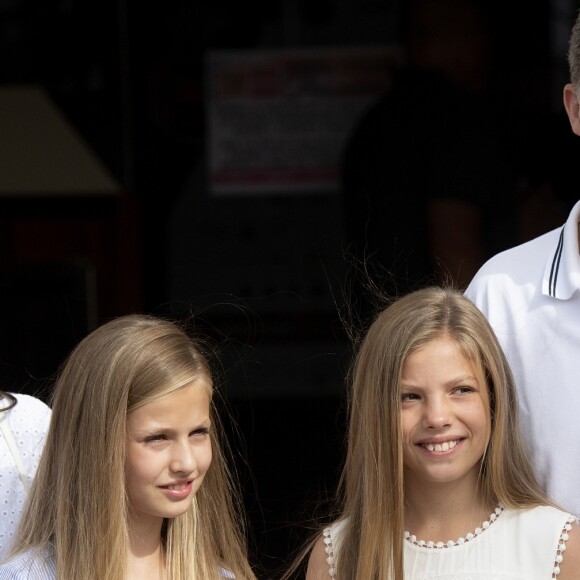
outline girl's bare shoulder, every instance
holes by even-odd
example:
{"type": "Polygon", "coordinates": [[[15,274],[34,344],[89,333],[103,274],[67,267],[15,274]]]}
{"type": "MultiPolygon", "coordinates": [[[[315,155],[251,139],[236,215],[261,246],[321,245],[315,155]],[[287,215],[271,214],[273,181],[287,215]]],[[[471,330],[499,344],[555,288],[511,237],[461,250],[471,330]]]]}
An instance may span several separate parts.
{"type": "Polygon", "coordinates": [[[329,556],[326,551],[327,544],[324,542],[325,538],[321,535],[314,545],[309,558],[307,571],[306,580],[328,580],[332,577],[330,573],[331,564],[328,562],[329,556]]]}
{"type": "Polygon", "coordinates": [[[578,521],[571,524],[571,530],[568,531],[568,539],[565,543],[566,548],[562,555],[563,561],[559,564],[560,572],[557,576],[558,580],[580,580],[580,526],[578,521]]]}

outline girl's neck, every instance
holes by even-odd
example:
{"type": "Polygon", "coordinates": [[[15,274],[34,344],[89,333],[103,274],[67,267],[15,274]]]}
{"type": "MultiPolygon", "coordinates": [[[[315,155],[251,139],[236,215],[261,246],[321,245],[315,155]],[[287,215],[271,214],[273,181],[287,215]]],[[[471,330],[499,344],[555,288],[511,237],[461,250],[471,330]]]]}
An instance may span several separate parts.
{"type": "Polygon", "coordinates": [[[423,488],[411,486],[405,490],[405,528],[419,539],[447,542],[464,536],[478,527],[489,517],[495,506],[482,498],[475,485],[467,486],[458,481],[446,484],[430,485],[427,491],[423,488]]]}
{"type": "Polygon", "coordinates": [[[156,520],[133,522],[129,528],[129,552],[127,556],[127,580],[163,580],[165,577],[165,553],[161,535],[163,520],[161,519],[156,520]]]}

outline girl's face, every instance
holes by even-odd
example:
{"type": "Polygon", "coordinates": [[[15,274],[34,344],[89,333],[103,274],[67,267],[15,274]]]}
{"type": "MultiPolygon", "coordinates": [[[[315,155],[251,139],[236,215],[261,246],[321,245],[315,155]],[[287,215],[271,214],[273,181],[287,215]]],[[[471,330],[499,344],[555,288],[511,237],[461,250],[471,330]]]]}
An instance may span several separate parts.
{"type": "Polygon", "coordinates": [[[207,381],[204,377],[172,393],[136,409],[127,414],[125,474],[127,493],[131,509],[131,517],[135,520],[173,518],[182,514],[190,508],[194,494],[199,488],[212,460],[212,451],[209,433],[210,425],[210,389],[207,381]]]}
{"type": "Polygon", "coordinates": [[[478,477],[480,461],[488,444],[491,432],[490,405],[487,385],[481,373],[464,355],[455,341],[449,337],[441,336],[409,355],[403,366],[401,386],[401,418],[403,434],[403,456],[406,485],[430,486],[434,483],[444,483],[464,481],[469,485],[475,485],[478,477]]]}

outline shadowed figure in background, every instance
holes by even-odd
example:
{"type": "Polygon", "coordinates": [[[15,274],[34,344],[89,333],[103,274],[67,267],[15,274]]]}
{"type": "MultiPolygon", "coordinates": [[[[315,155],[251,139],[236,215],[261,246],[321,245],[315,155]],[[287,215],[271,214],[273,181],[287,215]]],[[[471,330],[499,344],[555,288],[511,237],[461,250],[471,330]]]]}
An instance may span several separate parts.
{"type": "MultiPolygon", "coordinates": [[[[405,39],[407,64],[395,72],[392,88],[363,116],[347,144],[342,170],[347,242],[358,264],[364,264],[388,294],[401,294],[424,285],[443,280],[463,288],[485,258],[514,242],[514,178],[509,159],[509,143],[501,132],[502,123],[489,95],[492,54],[492,39],[485,15],[478,3],[468,0],[413,0],[409,3],[405,39]]],[[[360,301],[363,319],[373,315],[365,299],[358,291],[352,302],[360,301]]]]}

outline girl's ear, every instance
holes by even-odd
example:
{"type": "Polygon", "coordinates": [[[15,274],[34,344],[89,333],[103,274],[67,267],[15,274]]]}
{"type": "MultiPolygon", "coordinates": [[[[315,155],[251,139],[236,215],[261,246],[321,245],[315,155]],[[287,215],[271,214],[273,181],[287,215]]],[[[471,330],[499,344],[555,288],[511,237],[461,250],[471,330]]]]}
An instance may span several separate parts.
{"type": "Polygon", "coordinates": [[[564,106],[568,116],[572,130],[576,135],[580,136],[580,104],[578,95],[574,86],[570,83],[565,85],[563,92],[563,98],[564,106]]]}

